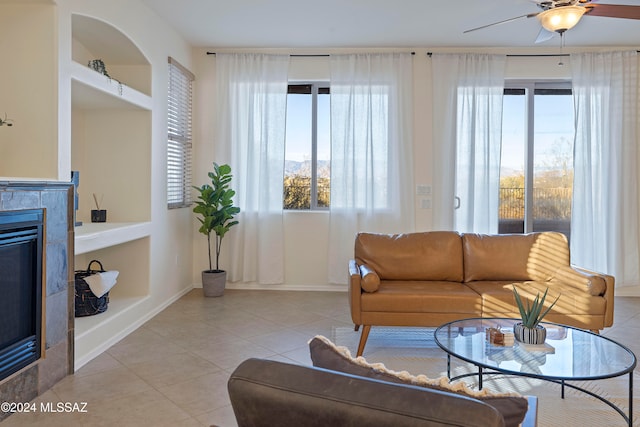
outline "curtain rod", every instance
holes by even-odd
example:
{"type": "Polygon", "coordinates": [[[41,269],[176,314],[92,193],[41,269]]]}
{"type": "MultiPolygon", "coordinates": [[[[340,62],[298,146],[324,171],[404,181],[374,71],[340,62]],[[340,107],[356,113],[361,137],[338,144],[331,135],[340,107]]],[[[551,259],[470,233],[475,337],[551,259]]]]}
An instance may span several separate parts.
{"type": "MultiPolygon", "coordinates": [[[[293,57],[329,57],[332,55],[328,54],[291,54],[288,56],[293,57]]],[[[216,55],[216,52],[208,52],[210,51],[206,52],[207,55],[216,55]]],[[[411,55],[415,55],[415,52],[411,52],[410,51],[411,55]]]]}
{"type": "MultiPolygon", "coordinates": [[[[569,56],[569,54],[567,53],[562,53],[558,54],[508,54],[504,56],[511,57],[548,57],[569,56]]],[[[430,57],[433,55],[433,52],[427,52],[427,56],[430,57]]]]}
{"type": "MultiPolygon", "coordinates": [[[[508,54],[505,56],[510,57],[567,57],[571,55],[568,53],[560,53],[558,54],[508,54]]],[[[433,53],[434,52],[427,52],[427,56],[431,57],[433,53]]],[[[640,49],[635,52],[640,53],[640,49]]]]}
{"type": "MultiPolygon", "coordinates": [[[[567,57],[571,55],[568,53],[560,53],[556,54],[507,54],[506,57],[567,57]]],[[[289,57],[330,57],[330,54],[290,54],[289,57]]],[[[216,55],[216,52],[207,51],[206,54],[209,55],[216,55]]],[[[433,52],[427,52],[427,56],[430,57],[433,55],[433,52]]],[[[415,55],[417,53],[412,50],[411,55],[415,55]]],[[[640,49],[635,52],[640,53],[640,49]]]]}

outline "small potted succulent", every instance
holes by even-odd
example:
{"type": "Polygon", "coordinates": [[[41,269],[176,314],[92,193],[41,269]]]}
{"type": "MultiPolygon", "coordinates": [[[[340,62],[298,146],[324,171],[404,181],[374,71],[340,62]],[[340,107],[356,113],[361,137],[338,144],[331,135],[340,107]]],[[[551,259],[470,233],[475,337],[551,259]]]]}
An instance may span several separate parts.
{"type": "Polygon", "coordinates": [[[234,206],[232,198],[237,193],[229,187],[232,178],[230,165],[219,165],[213,162],[214,170],[208,174],[212,184],[205,184],[200,187],[193,186],[199,193],[193,212],[197,214],[201,225],[198,231],[207,236],[208,245],[209,269],[202,272],[202,283],[205,296],[222,296],[226,283],[226,271],[219,269],[219,260],[222,240],[231,227],[239,223],[233,218],[240,212],[240,208],[234,206]],[[211,234],[215,235],[215,269],[212,268],[211,234]]]}
{"type": "Polygon", "coordinates": [[[530,344],[543,344],[546,339],[546,329],[539,324],[545,316],[557,302],[561,295],[556,298],[554,302],[543,311],[545,301],[549,289],[547,288],[542,296],[538,293],[532,303],[529,299],[525,303],[519,294],[515,285],[513,287],[514,297],[521,316],[522,321],[514,324],[514,333],[515,339],[523,343],[530,344]]]}

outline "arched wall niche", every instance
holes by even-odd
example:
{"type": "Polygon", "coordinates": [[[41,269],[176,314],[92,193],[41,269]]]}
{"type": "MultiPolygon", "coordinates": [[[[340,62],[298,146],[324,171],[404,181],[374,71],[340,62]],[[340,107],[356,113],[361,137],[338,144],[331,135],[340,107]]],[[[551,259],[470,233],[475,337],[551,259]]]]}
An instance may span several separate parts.
{"type": "Polygon", "coordinates": [[[87,66],[89,61],[98,59],[103,61],[108,75],[113,79],[144,94],[151,96],[151,64],[144,54],[133,41],[117,28],[99,19],[79,14],[72,14],[72,61],[87,66]]]}

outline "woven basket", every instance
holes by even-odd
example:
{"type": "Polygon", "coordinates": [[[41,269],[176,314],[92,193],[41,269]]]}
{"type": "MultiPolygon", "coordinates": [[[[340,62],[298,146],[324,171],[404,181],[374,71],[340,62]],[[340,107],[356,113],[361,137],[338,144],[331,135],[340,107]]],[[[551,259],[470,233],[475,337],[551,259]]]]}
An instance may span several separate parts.
{"type": "Polygon", "coordinates": [[[105,312],[108,309],[109,295],[108,291],[104,296],[98,298],[91,290],[84,278],[97,273],[105,272],[101,263],[97,260],[90,261],[86,270],[75,270],[75,317],[79,317],[90,316],[105,312]],[[92,270],[91,265],[96,262],[100,268],[99,270],[92,270]]]}

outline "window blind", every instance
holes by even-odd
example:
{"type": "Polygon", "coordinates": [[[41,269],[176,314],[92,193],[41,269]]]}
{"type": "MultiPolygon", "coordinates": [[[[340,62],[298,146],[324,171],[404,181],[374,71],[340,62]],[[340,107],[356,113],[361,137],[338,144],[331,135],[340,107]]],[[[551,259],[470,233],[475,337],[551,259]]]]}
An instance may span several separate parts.
{"type": "Polygon", "coordinates": [[[167,194],[168,208],[176,208],[191,206],[191,168],[192,146],[192,83],[194,79],[194,75],[172,58],[169,56],[168,103],[168,133],[167,156],[167,194]]]}

